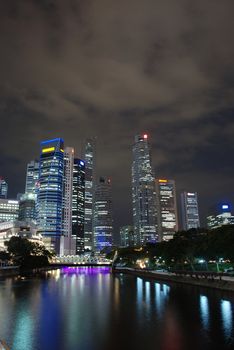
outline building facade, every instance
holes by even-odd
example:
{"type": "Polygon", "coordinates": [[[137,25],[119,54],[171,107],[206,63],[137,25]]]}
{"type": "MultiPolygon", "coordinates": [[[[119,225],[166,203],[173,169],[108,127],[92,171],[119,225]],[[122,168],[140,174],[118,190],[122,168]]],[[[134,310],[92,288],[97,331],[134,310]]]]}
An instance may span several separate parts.
{"type": "Polygon", "coordinates": [[[181,193],[181,206],[182,226],[183,230],[188,230],[192,228],[196,228],[200,227],[199,211],[198,206],[198,199],[197,192],[187,192],[185,191],[181,193]]]}
{"type": "Polygon", "coordinates": [[[113,234],[113,226],[112,207],[112,203],[111,184],[110,180],[105,178],[101,177],[98,184],[96,186],[95,191],[94,214],[94,251],[99,252],[104,248],[112,246],[113,234]]]}
{"type": "Polygon", "coordinates": [[[231,212],[231,209],[229,204],[224,204],[222,205],[221,206],[221,212],[218,214],[209,215],[207,218],[207,225],[208,229],[215,229],[224,225],[234,225],[234,217],[231,212]]]}
{"type": "Polygon", "coordinates": [[[19,209],[19,203],[17,200],[1,199],[0,200],[0,222],[12,222],[18,219],[19,209]]]}
{"type": "Polygon", "coordinates": [[[156,208],[155,185],[150,154],[150,149],[148,141],[148,136],[146,135],[139,135],[135,136],[135,142],[133,146],[132,182],[132,192],[133,214],[134,233],[136,234],[137,244],[143,244],[147,242],[156,242],[158,239],[158,235],[156,231],[156,208]]]}
{"type": "Polygon", "coordinates": [[[178,231],[178,217],[177,213],[176,194],[175,180],[165,179],[156,179],[156,189],[157,211],[157,219],[159,238],[160,241],[167,241],[173,238],[175,232],[178,231]]]}
{"type": "Polygon", "coordinates": [[[93,213],[94,199],[93,201],[94,195],[95,176],[96,150],[96,139],[87,139],[85,146],[84,158],[85,164],[85,217],[84,228],[85,250],[91,251],[93,248],[93,213]]]}
{"type": "Polygon", "coordinates": [[[22,195],[19,201],[19,215],[18,217],[19,221],[31,222],[35,222],[36,224],[36,195],[32,193],[24,193],[26,194],[22,195]]]}
{"type": "Polygon", "coordinates": [[[71,216],[72,208],[72,197],[73,175],[74,153],[74,148],[70,147],[65,147],[64,152],[64,167],[63,188],[63,232],[64,236],[71,236],[72,228],[72,214],[71,216]]]}
{"type": "Polygon", "coordinates": [[[120,245],[123,247],[131,247],[136,245],[136,240],[137,242],[134,231],[134,227],[132,226],[124,226],[120,228],[120,245]]]}
{"type": "Polygon", "coordinates": [[[62,235],[62,214],[63,192],[64,161],[64,143],[62,139],[58,138],[41,142],[41,148],[39,172],[39,184],[37,200],[37,220],[40,232],[47,247],[59,254],[60,254],[60,239],[62,235]]]}
{"type": "Polygon", "coordinates": [[[36,194],[39,180],[39,161],[35,160],[33,160],[27,164],[26,176],[25,187],[25,193],[36,194]]]}
{"type": "Polygon", "coordinates": [[[4,178],[2,177],[0,177],[0,199],[3,198],[1,199],[5,199],[7,198],[8,190],[8,185],[4,178]]]}
{"type": "Polygon", "coordinates": [[[84,226],[85,204],[85,163],[83,160],[75,158],[73,168],[73,177],[72,200],[72,238],[75,244],[75,254],[78,255],[84,253],[84,226]]]}

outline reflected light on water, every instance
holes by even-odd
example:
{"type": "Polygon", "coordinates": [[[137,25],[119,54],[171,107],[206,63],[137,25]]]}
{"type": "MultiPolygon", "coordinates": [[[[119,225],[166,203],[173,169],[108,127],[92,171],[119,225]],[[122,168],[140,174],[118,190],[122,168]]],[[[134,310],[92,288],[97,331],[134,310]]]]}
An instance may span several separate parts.
{"type": "Polygon", "coordinates": [[[137,283],[137,309],[140,314],[142,312],[143,296],[143,282],[142,278],[140,278],[138,277],[136,281],[137,283]]]}
{"type": "Polygon", "coordinates": [[[209,309],[208,298],[206,296],[202,295],[200,297],[200,308],[202,323],[204,328],[207,329],[208,329],[209,325],[209,309]]]}
{"type": "Polygon", "coordinates": [[[169,295],[170,288],[169,286],[165,284],[161,285],[160,283],[155,283],[155,302],[157,314],[161,317],[164,310],[165,305],[165,301],[166,301],[169,295]]]}
{"type": "Polygon", "coordinates": [[[30,317],[26,311],[21,310],[18,314],[17,319],[16,318],[15,330],[13,338],[13,349],[22,349],[33,350],[33,346],[32,342],[33,336],[32,338],[33,329],[33,325],[31,317],[30,317]]]}
{"type": "Polygon", "coordinates": [[[222,300],[221,303],[221,310],[223,325],[224,331],[227,338],[231,337],[232,331],[232,326],[233,322],[232,317],[232,307],[231,302],[226,300],[222,300]]]}

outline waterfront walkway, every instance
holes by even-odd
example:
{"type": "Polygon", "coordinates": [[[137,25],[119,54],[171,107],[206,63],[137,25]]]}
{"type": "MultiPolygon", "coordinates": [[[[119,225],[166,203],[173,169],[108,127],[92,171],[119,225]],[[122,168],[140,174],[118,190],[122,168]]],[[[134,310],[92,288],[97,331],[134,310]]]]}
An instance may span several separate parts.
{"type": "Polygon", "coordinates": [[[224,273],[201,272],[185,271],[177,271],[171,272],[152,270],[137,269],[124,267],[116,267],[113,269],[113,273],[126,273],[135,275],[141,277],[149,278],[161,281],[173,282],[187,284],[197,285],[197,286],[213,288],[223,290],[230,291],[234,291],[234,277],[228,275],[224,273]]]}

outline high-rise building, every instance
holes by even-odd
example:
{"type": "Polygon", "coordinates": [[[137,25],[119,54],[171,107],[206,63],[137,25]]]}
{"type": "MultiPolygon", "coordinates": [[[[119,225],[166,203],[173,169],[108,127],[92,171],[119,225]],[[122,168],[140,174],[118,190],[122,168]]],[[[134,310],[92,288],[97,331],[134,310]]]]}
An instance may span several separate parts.
{"type": "Polygon", "coordinates": [[[85,203],[85,163],[83,160],[75,158],[73,168],[73,177],[72,200],[72,238],[75,243],[75,254],[78,255],[84,253],[84,225],[85,203]]]}
{"type": "Polygon", "coordinates": [[[64,152],[64,161],[63,194],[63,228],[62,226],[63,231],[63,235],[66,237],[71,237],[72,229],[72,196],[73,176],[74,154],[74,149],[71,147],[65,147],[64,152]]]}
{"type": "Polygon", "coordinates": [[[85,218],[84,229],[85,249],[91,251],[93,248],[93,204],[94,206],[93,199],[94,194],[95,174],[95,166],[96,148],[96,144],[95,139],[89,139],[86,141],[84,158],[85,164],[85,218]]]}
{"type": "Polygon", "coordinates": [[[207,225],[208,229],[213,229],[226,225],[234,225],[234,217],[231,212],[231,209],[229,204],[222,204],[221,207],[221,212],[218,214],[209,215],[207,218],[207,225]]]}
{"type": "Polygon", "coordinates": [[[112,246],[113,227],[112,208],[111,181],[101,177],[98,184],[96,186],[95,190],[94,213],[94,250],[99,253],[103,248],[112,246]]]}
{"type": "Polygon", "coordinates": [[[157,211],[157,220],[159,237],[160,241],[167,241],[173,238],[175,232],[178,231],[178,218],[177,214],[176,195],[176,189],[174,180],[166,179],[156,179],[156,189],[157,211]]]}
{"type": "Polygon", "coordinates": [[[22,195],[19,202],[19,215],[18,217],[19,221],[32,222],[36,223],[36,195],[32,193],[26,193],[22,195]]]}
{"type": "Polygon", "coordinates": [[[183,230],[188,230],[192,228],[196,228],[200,227],[200,223],[198,205],[198,199],[197,192],[187,192],[185,191],[181,193],[181,204],[182,224],[183,230]]]}
{"type": "Polygon", "coordinates": [[[132,189],[133,211],[133,217],[134,229],[137,239],[137,244],[143,244],[147,242],[155,242],[159,239],[156,230],[156,209],[155,186],[150,154],[150,149],[148,141],[148,136],[146,135],[139,135],[135,136],[135,142],[133,146],[133,154],[132,177],[132,189]]]}
{"type": "Polygon", "coordinates": [[[39,177],[39,163],[37,160],[33,160],[27,164],[26,180],[25,185],[25,193],[37,194],[36,193],[38,185],[39,177]]]}
{"type": "Polygon", "coordinates": [[[3,177],[0,177],[0,198],[6,199],[7,197],[8,189],[8,185],[6,181],[5,181],[3,177]]]}
{"type": "Polygon", "coordinates": [[[64,141],[59,138],[41,142],[40,166],[39,169],[39,184],[37,200],[37,220],[39,228],[39,232],[43,235],[43,239],[47,247],[53,250],[58,254],[60,254],[60,240],[62,233],[62,213],[63,191],[64,161],[64,141]]]}
{"type": "Polygon", "coordinates": [[[13,221],[18,219],[19,209],[19,203],[17,200],[1,199],[0,200],[0,222],[13,222],[13,221]]]}
{"type": "Polygon", "coordinates": [[[122,247],[131,247],[135,245],[136,245],[136,239],[133,226],[124,226],[120,228],[120,243],[122,247]]]}
{"type": "Polygon", "coordinates": [[[75,243],[72,238],[72,197],[73,175],[74,153],[74,148],[70,147],[65,147],[64,152],[64,166],[63,187],[62,220],[62,235],[60,245],[60,255],[75,255],[75,243]]]}

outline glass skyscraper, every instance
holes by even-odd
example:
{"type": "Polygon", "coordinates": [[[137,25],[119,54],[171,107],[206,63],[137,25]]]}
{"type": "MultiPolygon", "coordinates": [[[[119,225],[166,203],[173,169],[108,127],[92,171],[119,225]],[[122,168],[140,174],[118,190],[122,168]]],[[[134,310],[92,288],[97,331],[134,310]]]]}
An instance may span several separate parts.
{"type": "Polygon", "coordinates": [[[19,203],[17,200],[13,200],[5,199],[1,198],[3,199],[0,199],[0,222],[12,222],[18,219],[19,207],[19,203]]]}
{"type": "Polygon", "coordinates": [[[147,242],[156,242],[158,238],[156,230],[156,209],[155,186],[150,154],[150,149],[148,141],[148,136],[146,135],[139,135],[135,136],[135,142],[133,146],[132,182],[132,190],[133,212],[133,218],[134,230],[137,240],[136,244],[143,244],[147,242]]]}
{"type": "Polygon", "coordinates": [[[157,210],[157,219],[159,238],[160,241],[167,241],[173,238],[176,231],[178,231],[178,220],[176,200],[176,189],[174,180],[166,179],[156,179],[156,188],[157,210]]]}
{"type": "Polygon", "coordinates": [[[64,162],[64,141],[59,138],[41,142],[41,148],[39,172],[39,184],[37,202],[37,220],[39,228],[39,232],[43,235],[44,241],[48,248],[53,249],[58,254],[60,254],[60,238],[62,234],[62,212],[63,190],[64,162]]]}
{"type": "Polygon", "coordinates": [[[94,194],[95,172],[95,167],[96,145],[96,139],[89,139],[86,141],[84,158],[85,164],[85,218],[84,229],[85,249],[91,251],[93,248],[93,204],[94,206],[93,199],[94,194]]]}
{"type": "Polygon", "coordinates": [[[113,227],[112,206],[111,183],[109,179],[108,180],[102,177],[101,177],[98,184],[97,184],[95,189],[94,214],[94,250],[99,253],[103,248],[112,246],[113,227]]]}
{"type": "Polygon", "coordinates": [[[124,226],[120,228],[120,245],[123,247],[131,247],[135,245],[136,241],[134,230],[133,226],[124,226]]]}
{"type": "Polygon", "coordinates": [[[187,192],[185,191],[181,193],[181,206],[182,222],[183,230],[188,230],[192,228],[196,228],[200,227],[200,223],[198,205],[198,197],[196,192],[187,192]]]}
{"type": "Polygon", "coordinates": [[[3,177],[0,177],[0,198],[5,199],[7,198],[8,189],[8,185],[6,181],[5,181],[3,177]]]}
{"type": "Polygon", "coordinates": [[[65,147],[64,152],[64,167],[63,188],[63,235],[66,237],[71,237],[72,227],[72,195],[73,175],[74,153],[74,148],[70,147],[65,147]]]}
{"type": "Polygon", "coordinates": [[[72,199],[72,237],[75,243],[75,254],[78,255],[84,253],[84,225],[85,203],[85,163],[83,160],[75,158],[73,168],[73,176],[72,199]]]}
{"type": "Polygon", "coordinates": [[[21,221],[32,222],[36,223],[36,202],[35,197],[36,195],[32,193],[26,193],[22,195],[19,201],[19,220],[21,221]]]}
{"type": "Polygon", "coordinates": [[[36,160],[32,160],[32,161],[28,163],[27,168],[26,176],[25,189],[25,193],[27,193],[36,194],[39,178],[39,162],[36,160]]]}

